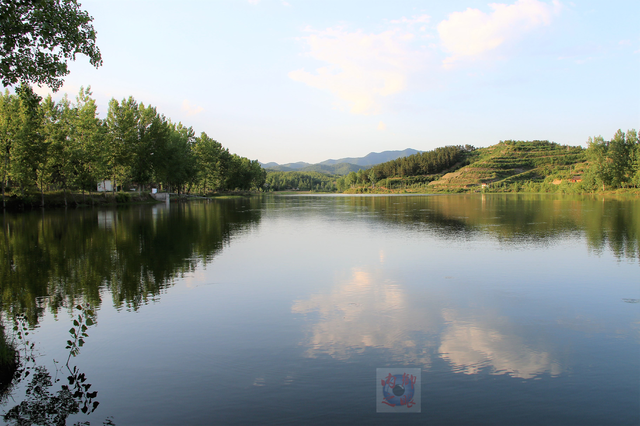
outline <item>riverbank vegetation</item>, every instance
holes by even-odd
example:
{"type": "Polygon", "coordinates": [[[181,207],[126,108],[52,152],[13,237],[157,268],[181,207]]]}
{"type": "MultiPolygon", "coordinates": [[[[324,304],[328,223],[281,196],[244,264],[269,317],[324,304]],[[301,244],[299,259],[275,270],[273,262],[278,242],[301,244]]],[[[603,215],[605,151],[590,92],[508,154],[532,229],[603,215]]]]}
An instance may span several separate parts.
{"type": "Polygon", "coordinates": [[[202,194],[238,190],[262,189],[267,174],[257,161],[238,156],[204,133],[197,136],[192,128],[179,123],[174,123],[151,106],[146,106],[131,97],[119,101],[112,99],[109,103],[107,115],[104,119],[98,117],[96,104],[89,89],[82,88],[74,102],[66,97],[55,103],[50,96],[43,100],[27,85],[22,85],[12,94],[7,91],[0,98],[0,174],[3,202],[6,207],[6,198],[12,195],[23,200],[38,195],[43,206],[45,201],[45,192],[62,190],[65,206],[68,194],[74,193],[83,195],[96,191],[97,182],[110,180],[114,191],[121,189],[141,191],[152,187],[171,192],[196,192],[202,194]]]}
{"type": "Polygon", "coordinates": [[[367,170],[362,170],[337,179],[337,191],[349,193],[382,193],[497,192],[533,192],[590,193],[598,191],[640,193],[640,152],[637,133],[634,129],[625,132],[618,130],[610,141],[599,136],[588,140],[588,148],[563,145],[547,141],[503,141],[490,147],[476,149],[469,145],[440,148],[377,165],[367,170]]]}

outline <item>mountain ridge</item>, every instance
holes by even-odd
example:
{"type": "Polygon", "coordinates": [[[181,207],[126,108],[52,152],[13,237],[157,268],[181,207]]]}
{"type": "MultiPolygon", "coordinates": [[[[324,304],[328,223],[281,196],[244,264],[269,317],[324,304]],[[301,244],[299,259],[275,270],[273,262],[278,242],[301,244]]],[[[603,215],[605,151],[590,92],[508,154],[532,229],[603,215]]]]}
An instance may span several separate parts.
{"type": "Polygon", "coordinates": [[[330,172],[336,173],[336,170],[340,170],[340,174],[346,174],[350,172],[369,167],[399,158],[422,152],[411,148],[403,150],[391,150],[379,152],[371,152],[363,157],[348,157],[337,159],[330,159],[317,163],[297,162],[293,163],[279,164],[274,162],[264,163],[260,162],[263,168],[280,171],[318,171],[327,173],[330,172]],[[341,167],[338,165],[347,165],[341,167]]]}

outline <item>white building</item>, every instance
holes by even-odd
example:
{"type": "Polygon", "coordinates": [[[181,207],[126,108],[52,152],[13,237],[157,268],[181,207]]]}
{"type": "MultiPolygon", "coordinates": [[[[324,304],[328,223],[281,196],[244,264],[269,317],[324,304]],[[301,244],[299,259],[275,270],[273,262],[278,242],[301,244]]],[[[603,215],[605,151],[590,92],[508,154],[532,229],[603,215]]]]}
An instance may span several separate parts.
{"type": "Polygon", "coordinates": [[[112,191],[113,189],[112,184],[110,180],[104,180],[97,183],[97,191],[100,192],[105,192],[112,191]]]}

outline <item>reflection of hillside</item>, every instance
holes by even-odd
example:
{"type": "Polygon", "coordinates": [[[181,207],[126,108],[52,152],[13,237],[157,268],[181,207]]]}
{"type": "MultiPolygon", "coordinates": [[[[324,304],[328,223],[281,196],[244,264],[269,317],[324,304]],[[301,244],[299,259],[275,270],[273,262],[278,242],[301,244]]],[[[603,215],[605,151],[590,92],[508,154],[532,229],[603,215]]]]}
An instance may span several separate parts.
{"type": "Polygon", "coordinates": [[[433,329],[435,323],[429,309],[423,306],[421,310],[407,299],[401,287],[377,272],[354,269],[350,277],[336,285],[330,293],[312,295],[308,300],[300,300],[293,303],[292,312],[298,314],[308,314],[317,313],[320,317],[318,322],[310,326],[309,332],[304,344],[307,348],[307,355],[311,357],[326,354],[338,359],[345,359],[368,348],[376,348],[386,350],[391,360],[425,366],[430,364],[429,354],[423,343],[416,341],[416,335],[433,329]]]}
{"type": "Polygon", "coordinates": [[[507,373],[513,376],[527,379],[548,371],[553,375],[557,375],[561,372],[558,363],[553,360],[549,352],[534,349],[526,344],[523,338],[513,332],[507,319],[484,315],[480,317],[464,319],[453,310],[444,310],[443,316],[448,325],[442,336],[439,350],[441,357],[449,362],[455,370],[468,374],[477,374],[483,367],[491,367],[494,375],[507,373]]]}
{"type": "Polygon", "coordinates": [[[364,196],[336,197],[332,202],[345,213],[364,215],[370,219],[390,223],[419,232],[427,232],[448,240],[490,237],[508,245],[547,245],[570,233],[582,232],[586,235],[589,246],[597,251],[609,248],[617,257],[640,258],[640,200],[597,200],[593,197],[523,194],[468,194],[470,195],[396,196],[368,197],[364,196]]]}
{"type": "Polygon", "coordinates": [[[207,263],[235,235],[260,220],[259,199],[235,199],[204,203],[177,204],[168,209],[163,206],[149,206],[103,211],[88,210],[49,212],[45,215],[34,213],[24,213],[20,215],[5,215],[0,237],[0,282],[3,309],[27,314],[31,321],[37,321],[45,302],[55,309],[77,297],[83,297],[95,306],[101,304],[101,289],[109,288],[116,306],[126,305],[134,309],[148,298],[158,294],[178,276],[194,269],[199,262],[207,263]]]}

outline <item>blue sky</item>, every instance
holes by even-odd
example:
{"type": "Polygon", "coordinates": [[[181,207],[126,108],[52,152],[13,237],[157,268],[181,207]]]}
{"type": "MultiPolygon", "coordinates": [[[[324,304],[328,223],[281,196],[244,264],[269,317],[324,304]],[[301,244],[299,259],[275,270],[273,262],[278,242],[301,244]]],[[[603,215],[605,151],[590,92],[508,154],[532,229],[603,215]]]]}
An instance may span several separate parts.
{"type": "Polygon", "coordinates": [[[104,118],[109,98],[134,97],[137,101],[156,106],[159,112],[219,141],[232,152],[264,162],[319,162],[330,158],[359,157],[371,152],[412,148],[426,151],[444,145],[470,144],[481,148],[506,139],[545,139],[568,145],[585,145],[589,136],[602,135],[609,139],[617,129],[640,128],[640,32],[638,28],[640,1],[563,1],[523,0],[492,3],[485,1],[424,1],[240,0],[236,1],[84,0],[81,6],[92,15],[105,65],[96,70],[80,55],[70,66],[71,73],[56,98],[66,92],[73,99],[81,86],[91,86],[104,118]]]}

